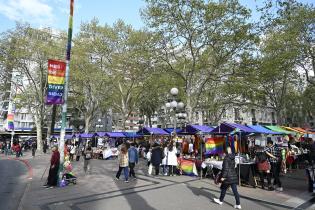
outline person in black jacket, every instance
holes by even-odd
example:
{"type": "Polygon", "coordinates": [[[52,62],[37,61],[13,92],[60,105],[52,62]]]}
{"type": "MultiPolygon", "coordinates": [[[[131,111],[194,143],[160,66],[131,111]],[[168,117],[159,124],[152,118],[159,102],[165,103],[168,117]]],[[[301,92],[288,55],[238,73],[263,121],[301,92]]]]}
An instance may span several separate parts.
{"type": "Polygon", "coordinates": [[[231,148],[227,146],[227,154],[224,159],[222,169],[222,177],[221,179],[222,183],[220,189],[221,187],[221,194],[219,199],[215,198],[214,202],[219,204],[222,205],[227,190],[230,185],[231,187],[236,201],[236,205],[234,205],[234,208],[239,209],[241,209],[240,201],[240,197],[238,192],[237,190],[238,178],[235,167],[235,155],[231,153],[231,148]]]}
{"type": "Polygon", "coordinates": [[[159,169],[160,165],[162,162],[163,157],[163,153],[162,149],[159,144],[154,144],[152,151],[151,158],[151,163],[155,168],[155,175],[159,175],[159,169]]]}

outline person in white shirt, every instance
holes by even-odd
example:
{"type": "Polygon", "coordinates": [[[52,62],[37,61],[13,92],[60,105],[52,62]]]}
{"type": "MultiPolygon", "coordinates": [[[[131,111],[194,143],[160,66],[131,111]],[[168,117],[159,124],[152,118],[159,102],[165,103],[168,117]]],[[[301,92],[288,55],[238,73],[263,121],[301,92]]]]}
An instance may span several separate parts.
{"type": "Polygon", "coordinates": [[[171,141],[168,146],[167,148],[166,157],[167,164],[169,168],[169,174],[170,176],[174,176],[176,175],[176,171],[175,170],[178,164],[177,159],[177,153],[176,144],[175,146],[174,141],[171,141]]]}

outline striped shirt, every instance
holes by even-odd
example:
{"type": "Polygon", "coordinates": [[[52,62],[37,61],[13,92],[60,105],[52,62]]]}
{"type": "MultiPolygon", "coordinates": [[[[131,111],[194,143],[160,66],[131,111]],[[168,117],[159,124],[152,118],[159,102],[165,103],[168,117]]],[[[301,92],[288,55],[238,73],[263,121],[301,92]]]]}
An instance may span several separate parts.
{"type": "Polygon", "coordinates": [[[273,145],[275,146],[270,147],[266,147],[264,151],[269,153],[276,157],[276,159],[268,156],[269,163],[270,162],[277,162],[281,160],[281,148],[278,148],[280,147],[273,145]]]}

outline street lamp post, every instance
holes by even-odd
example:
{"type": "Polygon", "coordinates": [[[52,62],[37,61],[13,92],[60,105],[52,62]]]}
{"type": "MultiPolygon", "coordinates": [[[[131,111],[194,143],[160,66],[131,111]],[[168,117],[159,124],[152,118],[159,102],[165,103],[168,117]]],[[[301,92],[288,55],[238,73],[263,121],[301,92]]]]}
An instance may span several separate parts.
{"type": "Polygon", "coordinates": [[[177,113],[178,110],[180,110],[184,109],[184,105],[185,106],[183,102],[177,100],[177,96],[179,92],[179,90],[175,87],[170,90],[170,93],[172,97],[171,101],[166,103],[165,105],[166,109],[171,109],[169,110],[173,111],[173,127],[174,125],[173,135],[176,136],[177,120],[177,116],[180,119],[184,117],[187,114],[185,113],[180,113],[182,112],[177,113]]]}

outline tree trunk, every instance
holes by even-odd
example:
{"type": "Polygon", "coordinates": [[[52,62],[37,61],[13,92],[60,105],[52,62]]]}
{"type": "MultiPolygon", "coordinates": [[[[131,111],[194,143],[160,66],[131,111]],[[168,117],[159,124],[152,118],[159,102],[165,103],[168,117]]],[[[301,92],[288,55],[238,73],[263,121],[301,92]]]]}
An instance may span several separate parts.
{"type": "Polygon", "coordinates": [[[190,95],[189,91],[190,90],[186,91],[187,97],[187,102],[186,107],[188,118],[188,123],[192,123],[193,119],[193,112],[191,98],[191,93],[190,95]]]}
{"type": "Polygon", "coordinates": [[[148,116],[149,123],[149,127],[152,128],[152,126],[151,115],[148,116]]]}
{"type": "Polygon", "coordinates": [[[43,147],[42,132],[42,121],[39,116],[35,115],[35,120],[37,135],[37,151],[41,152],[39,153],[43,152],[43,147]]]}
{"type": "Polygon", "coordinates": [[[58,106],[54,105],[53,104],[51,114],[51,118],[50,125],[49,123],[47,130],[48,128],[47,133],[47,139],[50,139],[50,137],[53,133],[54,135],[54,129],[55,125],[56,113],[57,107],[58,106]]]}
{"type": "Polygon", "coordinates": [[[89,132],[90,122],[91,117],[90,116],[86,116],[85,119],[85,133],[88,133],[89,132]]]}

